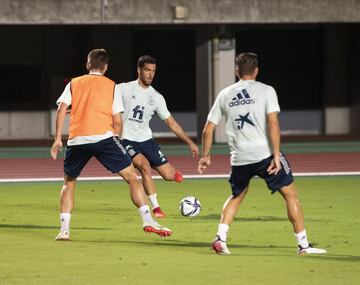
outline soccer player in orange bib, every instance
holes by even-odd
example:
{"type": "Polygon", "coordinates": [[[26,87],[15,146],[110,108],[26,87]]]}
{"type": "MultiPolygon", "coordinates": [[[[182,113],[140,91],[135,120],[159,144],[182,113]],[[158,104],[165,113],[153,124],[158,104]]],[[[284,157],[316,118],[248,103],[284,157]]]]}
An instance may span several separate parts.
{"type": "Polygon", "coordinates": [[[61,229],[55,240],[70,240],[70,219],[74,204],[74,195],[77,177],[93,155],[107,170],[119,174],[129,185],[131,200],[138,209],[143,222],[143,231],[152,232],[164,237],[172,234],[171,230],[160,225],[153,220],[142,186],[137,179],[136,172],[127,153],[115,136],[121,136],[122,130],[122,121],[121,114],[123,107],[119,91],[114,82],[106,77],[104,75],[108,68],[109,55],[104,49],[95,49],[88,53],[86,67],[90,74],[74,78],[65,88],[62,94],[57,101],[58,107],[56,119],[56,128],[54,142],[51,148],[51,156],[55,161],[58,151],[63,147],[61,136],[67,109],[71,105],[69,135],[64,162],[64,184],[61,190],[60,200],[61,208],[60,218],[61,229]]]}

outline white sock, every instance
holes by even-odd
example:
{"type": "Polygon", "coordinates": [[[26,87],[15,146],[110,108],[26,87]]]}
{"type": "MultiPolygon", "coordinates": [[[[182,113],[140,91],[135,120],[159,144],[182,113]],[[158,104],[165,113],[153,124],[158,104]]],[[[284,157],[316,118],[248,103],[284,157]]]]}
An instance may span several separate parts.
{"type": "Polygon", "coordinates": [[[229,225],[221,223],[218,226],[218,230],[217,234],[220,238],[221,240],[226,242],[227,238],[227,233],[229,229],[229,225]]]}
{"type": "Polygon", "coordinates": [[[307,237],[306,230],[304,229],[303,231],[298,233],[294,233],[294,234],[296,238],[298,246],[299,245],[303,248],[307,248],[309,247],[309,243],[307,237]]]}
{"type": "Polygon", "coordinates": [[[150,223],[154,222],[154,221],[150,213],[150,209],[148,205],[144,205],[139,208],[138,209],[140,215],[143,221],[143,223],[150,223]]]}
{"type": "Polygon", "coordinates": [[[157,193],[155,193],[153,194],[148,196],[150,201],[151,201],[152,207],[153,209],[159,207],[159,204],[157,198],[157,193]]]}
{"type": "Polygon", "coordinates": [[[60,217],[61,227],[60,231],[63,232],[69,232],[70,230],[70,224],[71,214],[69,213],[60,213],[60,217]]]}

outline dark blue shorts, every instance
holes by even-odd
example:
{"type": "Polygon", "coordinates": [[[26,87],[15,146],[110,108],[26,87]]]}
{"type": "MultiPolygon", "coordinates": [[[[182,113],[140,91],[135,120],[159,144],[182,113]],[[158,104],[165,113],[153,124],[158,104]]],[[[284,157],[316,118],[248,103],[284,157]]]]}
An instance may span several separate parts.
{"type": "Polygon", "coordinates": [[[245,165],[237,166],[232,166],[231,175],[229,181],[231,185],[233,195],[236,196],[240,195],[249,184],[250,180],[256,175],[260,177],[266,181],[268,187],[273,193],[281,189],[282,187],[290,185],[293,181],[293,177],[290,166],[287,160],[282,153],[280,159],[282,167],[280,171],[275,175],[274,174],[270,175],[268,174],[267,169],[270,164],[272,160],[273,156],[271,156],[257,163],[245,165]]]}
{"type": "Polygon", "coordinates": [[[82,145],[68,146],[66,150],[64,164],[64,170],[65,174],[71,177],[78,177],[83,169],[93,155],[105,168],[114,173],[117,173],[131,164],[131,159],[127,154],[124,148],[120,143],[115,137],[111,137],[95,143],[84,144],[82,145]]]}
{"type": "Polygon", "coordinates": [[[124,147],[129,155],[132,159],[137,155],[141,153],[143,155],[144,155],[149,162],[152,167],[157,167],[165,164],[169,162],[168,161],[166,157],[161,150],[160,146],[156,143],[154,139],[153,138],[142,142],[138,142],[127,140],[125,139],[121,140],[121,143],[124,147]]]}

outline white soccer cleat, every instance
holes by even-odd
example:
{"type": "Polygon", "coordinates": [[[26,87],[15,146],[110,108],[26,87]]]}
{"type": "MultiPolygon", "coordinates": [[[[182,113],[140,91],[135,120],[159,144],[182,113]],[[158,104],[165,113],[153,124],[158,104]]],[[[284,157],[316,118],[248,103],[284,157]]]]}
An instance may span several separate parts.
{"type": "Polygon", "coordinates": [[[327,252],[325,249],[317,248],[313,247],[313,245],[312,244],[308,244],[310,245],[306,248],[304,248],[299,245],[297,250],[298,254],[302,255],[311,254],[323,254],[327,252]]]}
{"type": "Polygon", "coordinates": [[[227,255],[231,254],[227,247],[226,241],[222,241],[218,235],[217,235],[211,245],[213,250],[218,254],[221,255],[227,255]]]}
{"type": "Polygon", "coordinates": [[[65,231],[64,232],[60,232],[56,237],[55,240],[60,241],[68,241],[70,240],[70,236],[69,232],[65,231]]]}
{"type": "Polygon", "coordinates": [[[148,223],[144,223],[143,225],[143,229],[145,232],[158,234],[159,236],[163,237],[167,237],[171,236],[173,232],[170,229],[163,226],[154,221],[155,222],[148,223]]]}

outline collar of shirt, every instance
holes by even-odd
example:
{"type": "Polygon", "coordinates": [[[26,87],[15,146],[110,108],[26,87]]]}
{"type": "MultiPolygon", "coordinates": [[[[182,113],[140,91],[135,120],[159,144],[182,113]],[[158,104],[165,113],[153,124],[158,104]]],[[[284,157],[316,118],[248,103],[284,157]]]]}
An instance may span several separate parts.
{"type": "Polygon", "coordinates": [[[89,72],[89,75],[103,75],[99,72],[89,72]]]}

